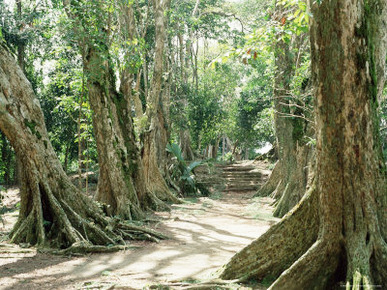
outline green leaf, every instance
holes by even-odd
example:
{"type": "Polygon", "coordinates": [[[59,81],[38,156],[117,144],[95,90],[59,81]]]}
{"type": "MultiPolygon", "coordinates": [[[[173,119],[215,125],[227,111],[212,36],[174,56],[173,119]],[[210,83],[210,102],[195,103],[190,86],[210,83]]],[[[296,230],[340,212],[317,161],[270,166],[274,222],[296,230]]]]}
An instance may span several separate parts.
{"type": "Polygon", "coordinates": [[[190,163],[188,167],[187,166],[187,171],[189,172],[193,172],[191,171],[193,170],[198,166],[202,164],[203,163],[199,161],[195,161],[191,163],[190,163]]]}
{"type": "Polygon", "coordinates": [[[176,157],[179,162],[183,162],[185,163],[184,159],[182,155],[180,147],[177,144],[173,143],[171,144],[167,144],[166,149],[167,151],[171,153],[176,157]]]}

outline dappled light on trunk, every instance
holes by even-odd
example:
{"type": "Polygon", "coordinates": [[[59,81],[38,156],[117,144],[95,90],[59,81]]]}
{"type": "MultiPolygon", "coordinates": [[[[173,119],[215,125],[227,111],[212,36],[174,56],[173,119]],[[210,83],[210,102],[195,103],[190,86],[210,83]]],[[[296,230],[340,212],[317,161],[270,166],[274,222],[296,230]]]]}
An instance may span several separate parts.
{"type": "Polygon", "coordinates": [[[52,147],[46,131],[45,124],[39,102],[35,97],[31,86],[18,66],[8,49],[2,45],[0,56],[0,82],[1,88],[0,127],[11,143],[23,164],[21,194],[21,202],[19,218],[10,235],[11,242],[57,248],[67,252],[109,251],[119,249],[113,245],[122,244],[123,239],[144,239],[165,238],[165,236],[150,230],[108,219],[93,201],[78,190],[66,175],[52,147]],[[108,250],[107,246],[113,246],[108,250]]]}
{"type": "Polygon", "coordinates": [[[256,279],[260,280],[270,277],[273,282],[269,289],[324,289],[340,285],[350,289],[381,287],[387,283],[386,268],[386,186],[385,165],[380,153],[379,124],[377,116],[377,103],[384,81],[383,68],[385,64],[385,20],[386,3],[382,1],[348,3],[344,1],[323,1],[321,4],[314,2],[312,6],[313,18],[311,25],[312,67],[315,83],[317,147],[315,175],[310,191],[295,208],[265,234],[239,253],[226,265],[220,277],[228,279],[256,279]],[[300,226],[291,228],[301,233],[298,237],[292,234],[286,235],[281,244],[281,251],[273,251],[272,248],[286,231],[279,227],[288,223],[295,223],[301,215],[304,222],[311,223],[312,229],[307,230],[300,226]],[[302,210],[308,206],[308,200],[315,195],[315,208],[309,214],[302,210]],[[302,242],[305,237],[312,237],[311,231],[316,233],[318,223],[318,235],[306,243],[302,242]],[[287,242],[293,245],[306,245],[301,250],[286,247],[287,242]],[[281,261],[281,268],[273,270],[271,266],[274,261],[281,261]],[[317,215],[315,224],[311,214],[317,215]],[[250,253],[247,257],[240,259],[245,253],[250,253]],[[374,47],[384,48],[374,52],[374,47]],[[276,257],[265,260],[275,253],[276,257]]]}
{"type": "Polygon", "coordinates": [[[0,285],[7,289],[90,289],[292,289],[373,289],[387,286],[387,103],[386,92],[387,0],[275,0],[173,0],[39,1],[8,0],[0,2],[0,265],[0,285]]]}

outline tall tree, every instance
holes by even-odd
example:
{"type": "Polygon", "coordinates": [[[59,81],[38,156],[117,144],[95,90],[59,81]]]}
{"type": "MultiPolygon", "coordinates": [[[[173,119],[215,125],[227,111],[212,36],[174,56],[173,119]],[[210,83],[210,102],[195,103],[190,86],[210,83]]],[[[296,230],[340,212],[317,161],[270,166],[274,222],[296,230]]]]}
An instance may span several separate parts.
{"type": "Polygon", "coordinates": [[[281,1],[276,1],[276,10],[273,16],[274,24],[279,32],[275,34],[275,45],[274,52],[276,72],[274,82],[273,102],[275,111],[274,116],[274,122],[276,141],[275,145],[277,151],[278,161],[269,179],[256,195],[263,196],[271,195],[278,200],[274,214],[275,216],[280,217],[284,216],[290,209],[298,203],[306,189],[308,172],[306,169],[311,158],[311,148],[305,143],[305,135],[310,134],[311,129],[308,123],[301,118],[305,113],[301,105],[294,100],[298,97],[292,95],[291,85],[292,79],[295,75],[296,63],[296,55],[291,51],[299,49],[305,41],[304,33],[290,39],[286,33],[290,29],[285,26],[292,25],[287,19],[293,13],[294,7],[285,7],[281,1]]]}
{"type": "Polygon", "coordinates": [[[163,1],[159,0],[154,0],[153,4],[155,23],[155,50],[153,75],[151,85],[151,89],[148,94],[146,102],[147,104],[146,114],[147,122],[145,130],[142,134],[143,147],[141,156],[144,165],[145,177],[148,189],[162,199],[167,199],[178,202],[173,196],[165,181],[160,169],[158,156],[165,153],[166,144],[166,131],[163,109],[160,104],[162,101],[162,96],[164,65],[164,59],[166,36],[166,19],[167,11],[170,6],[170,0],[163,1]]]}
{"type": "Polygon", "coordinates": [[[143,167],[135,140],[133,124],[131,113],[131,102],[130,95],[124,95],[129,91],[125,90],[116,91],[115,78],[111,62],[110,47],[112,40],[111,20],[114,16],[109,8],[112,3],[94,3],[90,5],[84,1],[64,1],[67,13],[74,24],[73,28],[79,36],[78,43],[83,57],[88,87],[90,104],[93,111],[93,126],[97,143],[99,170],[99,178],[96,199],[108,205],[106,209],[109,214],[128,219],[137,219],[143,216],[142,208],[162,208],[166,206],[160,200],[174,201],[178,200],[171,194],[157,195],[144,177],[146,167],[143,167]],[[85,9],[88,13],[84,13],[85,9]]]}
{"type": "Polygon", "coordinates": [[[379,284],[381,288],[387,284],[387,211],[387,192],[386,169],[381,153],[377,107],[384,83],[384,70],[386,54],[387,2],[382,0],[310,1],[313,17],[311,23],[312,70],[315,83],[317,146],[316,174],[311,189],[304,197],[300,204],[262,236],[233,257],[220,275],[226,279],[274,279],[270,289],[326,289],[338,283],[344,283],[347,289],[372,288],[379,284]]]}
{"type": "MultiPolygon", "coordinates": [[[[53,149],[46,130],[43,114],[39,102],[36,98],[30,84],[7,47],[1,44],[0,49],[0,129],[6,136],[15,150],[23,165],[21,179],[21,206],[18,220],[10,234],[11,241],[17,243],[26,243],[65,249],[72,251],[98,251],[107,250],[106,246],[121,243],[123,237],[134,237],[142,231],[140,228],[111,222],[106,218],[97,204],[81,193],[77,189],[66,175],[53,149]]],[[[144,230],[144,233],[153,235],[152,231],[144,230]]]]}

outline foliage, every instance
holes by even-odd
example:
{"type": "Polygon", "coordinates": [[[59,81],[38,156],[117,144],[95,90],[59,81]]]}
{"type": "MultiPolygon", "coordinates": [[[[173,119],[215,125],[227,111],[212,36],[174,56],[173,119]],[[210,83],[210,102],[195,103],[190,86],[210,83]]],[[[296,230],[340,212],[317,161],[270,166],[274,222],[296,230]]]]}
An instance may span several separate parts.
{"type": "Polygon", "coordinates": [[[273,114],[271,98],[272,98],[272,91],[271,87],[272,83],[271,79],[271,75],[268,71],[267,67],[272,67],[261,59],[257,59],[244,87],[243,87],[239,97],[236,102],[237,111],[236,114],[236,128],[234,128],[234,138],[240,140],[243,148],[257,148],[263,146],[268,142],[273,144],[274,140],[273,121],[273,114]]]}
{"type": "Polygon", "coordinates": [[[207,68],[200,72],[200,80],[199,89],[196,94],[189,96],[188,117],[189,115],[191,133],[194,143],[197,147],[212,144],[214,145],[216,140],[230,127],[229,109],[231,108],[232,101],[235,95],[236,89],[241,76],[241,67],[229,64],[223,64],[214,69],[207,68]]]}
{"type": "Polygon", "coordinates": [[[84,83],[84,79],[81,59],[74,50],[68,47],[58,47],[54,52],[53,57],[56,59],[51,61],[54,67],[54,69],[48,73],[49,80],[42,90],[41,97],[41,104],[44,112],[50,112],[45,115],[46,126],[49,132],[49,136],[54,148],[63,164],[67,166],[74,162],[77,163],[78,151],[78,142],[82,142],[82,154],[91,158],[95,163],[97,158],[96,145],[92,134],[91,119],[91,109],[86,97],[87,89],[84,83]],[[78,119],[80,118],[81,140],[78,140],[77,129],[78,131],[78,119]]]}
{"type": "Polygon", "coordinates": [[[385,162],[387,162],[387,85],[384,90],[383,98],[381,102],[379,111],[380,119],[380,134],[381,138],[382,148],[384,159],[385,162]]]}
{"type": "MultiPolygon", "coordinates": [[[[273,46],[280,36],[293,43],[296,35],[303,33],[307,28],[308,15],[303,1],[291,0],[280,4],[287,8],[285,23],[274,14],[271,0],[264,0],[231,2],[220,0],[201,0],[194,15],[196,0],[173,1],[168,16],[168,54],[165,58],[171,70],[169,82],[171,94],[170,114],[171,118],[172,139],[177,141],[180,130],[189,129],[194,149],[204,148],[210,144],[215,145],[221,136],[226,136],[244,148],[255,148],[274,140],[273,123],[272,97],[273,46]],[[178,49],[175,45],[180,34],[183,38],[184,60],[180,62],[178,49]],[[185,78],[180,75],[181,71],[185,71],[185,78]],[[195,84],[195,69],[197,74],[197,84],[195,84]]],[[[149,86],[153,63],[155,27],[152,1],[72,1],[68,10],[64,9],[62,1],[42,2],[24,1],[21,15],[1,4],[1,33],[16,53],[19,45],[25,45],[26,73],[40,99],[51,141],[62,163],[69,168],[76,168],[79,141],[83,147],[82,154],[89,156],[94,163],[98,160],[92,129],[90,104],[86,101],[87,87],[84,82],[82,55],[86,52],[71,48],[85,42],[102,51],[113,77],[118,76],[125,68],[136,76],[145,70],[148,75],[140,77],[139,93],[145,109],[146,103],[146,86],[149,86]],[[135,37],[130,41],[122,23],[122,8],[126,5],[133,5],[136,29],[135,37]],[[77,135],[79,116],[81,119],[81,141],[77,135]]],[[[293,80],[293,95],[297,97],[296,104],[309,102],[299,90],[308,74],[309,59],[301,53],[297,67],[299,72],[293,80]]],[[[0,166],[0,175],[6,167],[4,161],[0,166]]],[[[136,125],[141,125],[144,120],[138,117],[136,125]]],[[[302,49],[295,47],[294,56],[302,49]]]]}
{"type": "MultiPolygon", "coordinates": [[[[19,48],[24,49],[24,66],[26,75],[38,97],[44,113],[46,125],[49,132],[50,140],[63,165],[67,166],[77,161],[77,146],[76,142],[77,120],[79,108],[79,99],[81,95],[81,87],[82,73],[80,59],[68,44],[73,41],[70,30],[64,31],[63,22],[59,21],[60,11],[57,6],[53,7],[46,3],[31,1],[22,2],[21,13],[15,13],[7,7],[0,5],[4,16],[1,20],[3,33],[9,46],[17,53],[19,48]]],[[[84,102],[83,116],[87,116],[91,111],[84,102]]],[[[89,147],[94,153],[88,153],[95,159],[95,148],[92,141],[89,147]]],[[[82,130],[90,135],[91,129],[82,130]]],[[[89,124],[84,120],[83,125],[89,124]]],[[[52,4],[56,4],[55,0],[52,4]]]]}
{"type": "Polygon", "coordinates": [[[194,161],[189,164],[187,164],[182,155],[180,147],[177,144],[173,143],[171,144],[167,144],[166,150],[174,156],[176,162],[172,165],[170,169],[172,177],[178,180],[181,189],[184,196],[192,194],[196,195],[196,194],[200,193],[200,189],[197,184],[195,180],[195,176],[194,169],[203,163],[199,161],[194,161]]]}
{"type": "Polygon", "coordinates": [[[0,165],[0,186],[3,185],[9,185],[14,184],[16,175],[16,158],[15,153],[8,140],[6,139],[4,134],[0,131],[0,154],[1,158],[0,165]]]}
{"type": "Polygon", "coordinates": [[[232,39],[235,46],[242,40],[240,32],[231,25],[231,20],[235,20],[235,15],[233,12],[224,0],[208,0],[200,1],[195,15],[192,14],[197,0],[186,0],[184,1],[173,1],[171,9],[170,20],[170,29],[169,33],[173,34],[177,32],[183,34],[187,32],[192,34],[193,39],[201,38],[218,40],[218,41],[223,42],[227,39],[232,39]]]}

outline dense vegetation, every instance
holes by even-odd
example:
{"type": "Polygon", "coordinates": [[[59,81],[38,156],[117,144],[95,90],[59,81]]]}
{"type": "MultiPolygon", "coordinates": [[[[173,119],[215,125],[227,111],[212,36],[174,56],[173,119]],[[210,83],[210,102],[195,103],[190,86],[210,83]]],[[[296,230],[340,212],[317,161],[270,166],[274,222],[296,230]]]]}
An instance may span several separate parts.
{"type": "Polygon", "coordinates": [[[148,211],[168,209],[168,204],[180,202],[179,198],[190,195],[206,195],[210,192],[194,178],[195,168],[205,162],[231,162],[243,159],[264,158],[272,162],[273,174],[256,195],[276,198],[275,215],[284,219],[229,262],[220,276],[226,280],[273,279],[275,289],[293,288],[297,285],[331,287],[330,277],[358,285],[386,282],[386,210],[387,109],[385,75],[386,2],[382,0],[354,1],[249,0],[239,1],[214,0],[58,1],[9,0],[0,2],[1,87],[0,110],[0,182],[2,186],[20,185],[22,189],[19,221],[10,235],[11,240],[73,251],[98,251],[123,243],[123,239],[159,239],[165,236],[127,222],[144,219],[148,211]],[[81,182],[80,175],[91,172],[99,178],[93,203],[89,201],[87,186],[81,182]],[[346,23],[339,10],[355,15],[346,23]],[[79,183],[73,185],[67,176],[78,174],[79,183]],[[295,277],[302,267],[311,267],[309,272],[295,277]],[[351,46],[344,40],[345,36],[357,45],[351,46]],[[261,148],[273,150],[262,156],[261,148]],[[269,260],[266,252],[276,252],[269,260]],[[345,264],[344,274],[338,271],[345,264]]]}

